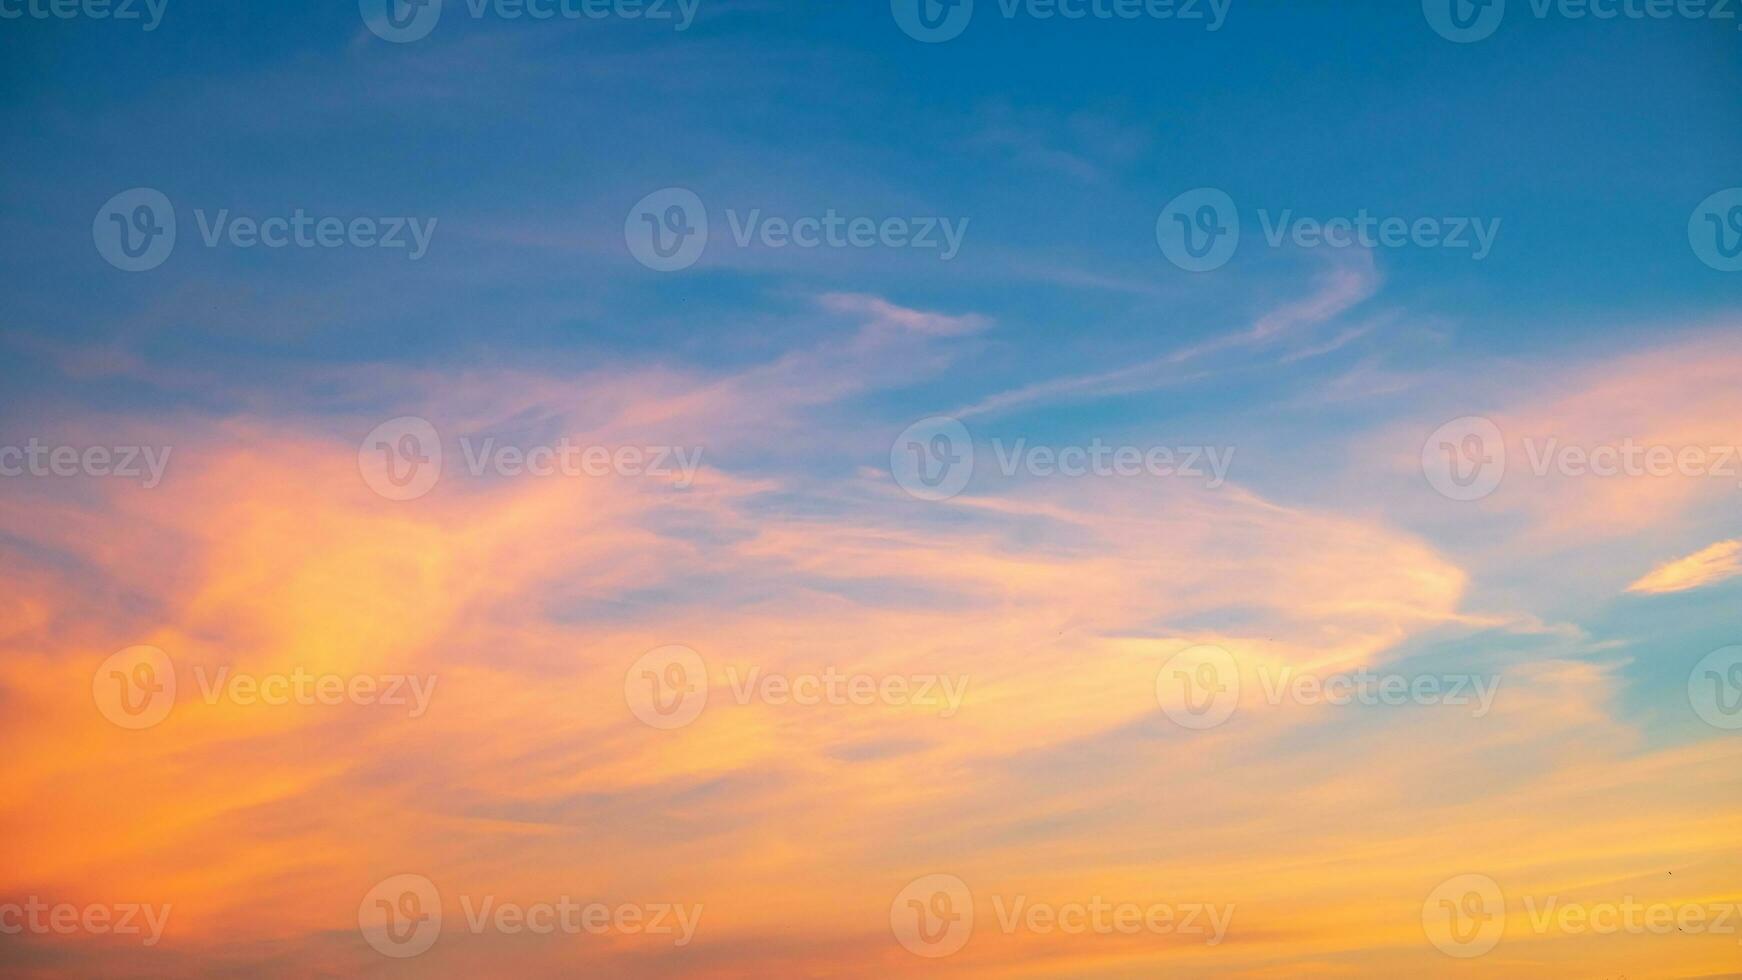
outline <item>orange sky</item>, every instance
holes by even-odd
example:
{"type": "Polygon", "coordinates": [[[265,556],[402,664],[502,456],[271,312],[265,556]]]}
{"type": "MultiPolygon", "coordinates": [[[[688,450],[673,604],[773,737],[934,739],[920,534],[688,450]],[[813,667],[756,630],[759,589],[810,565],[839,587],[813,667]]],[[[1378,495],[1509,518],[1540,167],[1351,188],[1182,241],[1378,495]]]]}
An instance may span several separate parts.
{"type": "MultiPolygon", "coordinates": [[[[9,578],[0,617],[6,741],[0,902],[170,906],[161,940],[26,932],[4,938],[6,973],[23,977],[72,969],[118,976],[335,972],[738,977],[936,975],[1049,977],[1443,975],[1719,976],[1742,964],[1736,932],[1590,934],[1536,923],[1543,902],[1717,907],[1742,901],[1742,743],[1723,731],[1669,743],[1648,738],[1620,711],[1617,665],[1585,655],[1598,641],[1536,620],[1525,605],[1472,607],[1468,569],[1384,520],[1276,504],[1244,489],[1126,480],[1059,488],[1036,481],[919,510],[881,474],[860,473],[842,510],[771,512],[761,504],[778,486],[709,467],[685,490],[656,479],[447,480],[418,501],[384,501],[359,478],[356,447],[306,422],[134,423],[132,434],[174,444],[176,468],[161,490],[114,483],[31,489],[0,500],[0,538],[9,578]],[[1476,634],[1536,638],[1533,655],[1438,660],[1437,671],[1492,672],[1500,688],[1488,715],[1449,704],[1367,709],[1263,699],[1277,672],[1383,671],[1411,641],[1476,634]],[[701,909],[691,942],[624,929],[541,936],[468,923],[482,901],[701,909]],[[1244,679],[1229,722],[1200,732],[1177,726],[1157,703],[1157,676],[1174,652],[1199,643],[1222,648],[1244,679]],[[748,671],[796,678],[827,671],[847,676],[960,679],[959,703],[786,703],[737,691],[748,671]],[[1058,909],[1093,903],[1231,909],[1220,941],[1178,931],[1073,933],[1005,920],[1016,902],[1058,909]],[[1429,941],[1422,909],[1442,881],[1484,874],[1505,893],[1504,938],[1477,960],[1448,956],[1429,941]],[[382,956],[358,927],[359,907],[384,878],[427,877],[444,916],[438,939],[415,958],[382,956]],[[950,956],[917,957],[899,942],[891,907],[916,878],[960,878],[975,904],[971,936],[950,956]],[[661,729],[639,721],[631,704],[637,658],[667,644],[688,647],[705,667],[706,704],[690,724],[661,729]],[[419,678],[429,701],[262,704],[210,686],[219,670],[255,677],[419,678]],[[101,706],[104,660],[137,644],[164,651],[178,688],[165,718],[137,731],[110,722],[101,706]],[[1207,626],[1236,606],[1242,627],[1207,626]]],[[[854,366],[915,328],[884,311],[849,356],[802,391],[731,378],[687,400],[662,397],[663,379],[403,378],[454,396],[445,427],[528,403],[582,399],[614,421],[576,435],[620,443],[747,438],[862,376],[854,366]]],[[[1556,500],[1528,539],[1550,538],[1570,505],[1651,522],[1690,506],[1697,489],[1647,488],[1636,502],[1604,486],[1601,501],[1556,500]]],[[[1688,395],[1662,425],[1717,433],[1712,402],[1688,395]]],[[[1572,405],[1612,377],[1640,378],[1625,362],[1540,404],[1572,405]]]]}

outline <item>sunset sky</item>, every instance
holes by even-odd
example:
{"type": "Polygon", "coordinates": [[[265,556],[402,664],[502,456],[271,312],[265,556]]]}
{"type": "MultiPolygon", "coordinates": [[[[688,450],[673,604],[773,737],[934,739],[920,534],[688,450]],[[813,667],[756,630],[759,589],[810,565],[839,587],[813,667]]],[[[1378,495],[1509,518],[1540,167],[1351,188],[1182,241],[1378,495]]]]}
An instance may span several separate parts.
{"type": "Polygon", "coordinates": [[[11,976],[1191,977],[1742,977],[1742,15],[1594,17],[1541,1],[1492,5],[1063,1],[1085,17],[1046,17],[1044,0],[791,3],[784,0],[451,0],[278,4],[124,0],[0,0],[0,974],[11,976]],[[1334,218],[1400,232],[1351,242],[1315,232],[1334,218]]]}

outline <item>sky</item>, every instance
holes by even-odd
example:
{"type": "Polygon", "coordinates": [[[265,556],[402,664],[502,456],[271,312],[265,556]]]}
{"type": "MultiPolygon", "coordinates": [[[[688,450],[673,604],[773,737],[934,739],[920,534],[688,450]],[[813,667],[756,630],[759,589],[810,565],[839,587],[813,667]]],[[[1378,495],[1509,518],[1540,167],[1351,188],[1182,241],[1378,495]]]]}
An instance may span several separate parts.
{"type": "Polygon", "coordinates": [[[1689,0],[1516,0],[1311,4],[1259,0],[911,0],[832,5],[746,0],[399,0],[280,5],[175,0],[0,0],[0,971],[9,976],[1216,977],[1742,977],[1742,122],[1742,7],[1689,0]]]}

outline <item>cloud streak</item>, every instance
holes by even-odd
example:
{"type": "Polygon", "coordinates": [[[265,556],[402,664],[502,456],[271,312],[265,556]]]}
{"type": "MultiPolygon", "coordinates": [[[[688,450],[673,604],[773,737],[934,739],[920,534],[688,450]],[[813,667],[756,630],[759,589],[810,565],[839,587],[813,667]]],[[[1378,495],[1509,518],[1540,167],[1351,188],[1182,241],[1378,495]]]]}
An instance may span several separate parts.
{"type": "Polygon", "coordinates": [[[1630,585],[1628,592],[1648,594],[1663,594],[1681,592],[1707,587],[1730,579],[1742,574],[1742,540],[1729,540],[1716,543],[1685,557],[1664,563],[1630,585]]]}

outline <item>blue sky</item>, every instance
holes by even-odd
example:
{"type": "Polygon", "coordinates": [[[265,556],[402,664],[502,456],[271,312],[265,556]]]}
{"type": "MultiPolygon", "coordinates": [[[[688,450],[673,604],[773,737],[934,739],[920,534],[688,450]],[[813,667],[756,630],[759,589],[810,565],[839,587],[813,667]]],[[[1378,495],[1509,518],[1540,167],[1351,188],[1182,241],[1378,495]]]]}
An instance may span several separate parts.
{"type": "Polygon", "coordinates": [[[238,343],[265,353],[365,360],[412,346],[428,357],[472,356],[476,348],[662,350],[708,364],[747,355],[729,330],[696,331],[684,319],[700,300],[711,318],[765,318],[791,293],[848,288],[998,316],[1001,337],[1070,366],[1158,350],[1223,330],[1302,273],[1288,258],[1247,253],[1221,277],[1185,275],[1160,261],[1152,215],[1179,190],[1223,187],[1243,207],[1308,214],[1471,215],[1503,222],[1490,258],[1405,248],[1379,255],[1383,304],[1449,325],[1453,358],[1583,345],[1667,316],[1682,318],[1721,307],[1733,283],[1686,258],[1685,215],[1705,194],[1728,184],[1741,149],[1734,28],[1721,22],[1536,20],[1517,11],[1492,39],[1460,46],[1438,37],[1412,5],[1315,10],[1279,3],[1236,4],[1214,34],[1177,21],[1005,21],[989,2],[962,36],[941,45],[912,42],[880,6],[707,5],[687,32],[624,21],[508,22],[449,14],[427,40],[399,47],[362,33],[351,10],[239,12],[216,4],[184,3],[149,35],[115,22],[9,23],[6,218],[12,317],[54,321],[58,336],[107,339],[117,311],[208,284],[258,285],[264,270],[228,256],[196,253],[144,284],[95,275],[85,216],[116,190],[153,185],[189,206],[263,212],[295,206],[435,215],[444,229],[429,262],[335,273],[314,258],[274,264],[257,301],[270,306],[290,275],[301,302],[321,306],[295,336],[194,321],[154,343],[238,343]],[[696,188],[712,208],[960,215],[972,221],[964,253],[948,265],[905,254],[711,255],[679,283],[624,262],[619,215],[643,193],[669,184],[696,188]],[[1059,282],[1068,272],[1093,273],[1126,289],[1059,282]],[[535,234],[541,244],[502,249],[500,235],[535,234]],[[489,296],[453,286],[489,275],[489,296]]]}

